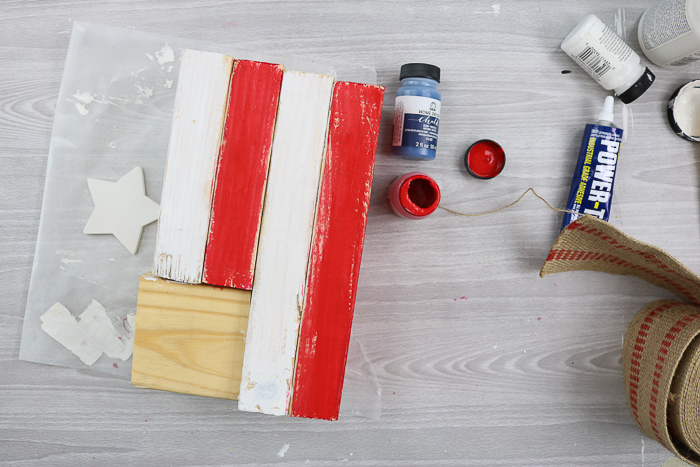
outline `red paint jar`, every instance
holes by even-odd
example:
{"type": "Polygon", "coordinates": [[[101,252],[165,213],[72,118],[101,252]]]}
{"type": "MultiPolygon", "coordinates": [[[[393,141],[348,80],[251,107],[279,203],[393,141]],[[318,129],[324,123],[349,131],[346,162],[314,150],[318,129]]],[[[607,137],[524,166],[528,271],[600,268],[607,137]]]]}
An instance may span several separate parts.
{"type": "Polygon", "coordinates": [[[396,179],[387,189],[387,196],[390,206],[395,214],[408,219],[422,219],[433,213],[439,206],[441,197],[440,190],[436,182],[429,175],[419,172],[411,172],[396,179]]]}
{"type": "Polygon", "coordinates": [[[482,139],[472,144],[466,152],[464,162],[467,169],[473,176],[482,179],[490,179],[500,174],[505,165],[505,153],[502,147],[494,141],[487,139],[482,139]]]}

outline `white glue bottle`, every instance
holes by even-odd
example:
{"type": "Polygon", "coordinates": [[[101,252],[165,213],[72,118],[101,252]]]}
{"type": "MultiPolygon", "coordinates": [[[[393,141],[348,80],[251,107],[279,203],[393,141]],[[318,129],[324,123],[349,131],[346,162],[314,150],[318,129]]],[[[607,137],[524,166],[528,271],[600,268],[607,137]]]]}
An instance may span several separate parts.
{"type": "Polygon", "coordinates": [[[700,0],[660,0],[646,10],[640,21],[638,29],[639,43],[644,53],[650,61],[660,66],[679,66],[700,60],[700,0]]]}
{"type": "Polygon", "coordinates": [[[616,34],[609,28],[596,16],[592,14],[582,20],[567,36],[561,44],[561,49],[565,52],[607,90],[613,90],[623,103],[628,104],[634,101],[650,87],[656,77],[648,68],[640,66],[640,57],[616,34]]]}

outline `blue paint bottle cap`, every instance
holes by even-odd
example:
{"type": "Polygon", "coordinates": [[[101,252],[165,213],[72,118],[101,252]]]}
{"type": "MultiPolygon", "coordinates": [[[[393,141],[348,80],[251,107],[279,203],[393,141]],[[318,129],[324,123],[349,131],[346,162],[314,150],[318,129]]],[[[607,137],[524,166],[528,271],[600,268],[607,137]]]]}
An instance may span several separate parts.
{"type": "Polygon", "coordinates": [[[440,83],[440,68],[433,65],[422,63],[410,63],[402,65],[400,72],[400,80],[410,77],[416,77],[432,79],[440,83]]]}

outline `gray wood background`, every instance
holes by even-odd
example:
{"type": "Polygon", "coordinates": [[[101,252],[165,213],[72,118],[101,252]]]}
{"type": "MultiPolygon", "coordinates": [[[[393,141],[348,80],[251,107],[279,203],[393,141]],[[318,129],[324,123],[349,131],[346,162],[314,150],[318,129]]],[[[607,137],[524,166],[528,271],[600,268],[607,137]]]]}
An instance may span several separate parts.
{"type": "MultiPolygon", "coordinates": [[[[593,12],[611,27],[623,16],[623,36],[641,56],[636,34],[639,17],[652,0],[584,1],[262,1],[39,1],[3,0],[0,4],[0,438],[0,465],[201,465],[518,466],[660,466],[673,455],[637,429],[625,403],[621,359],[622,338],[631,319],[648,302],[671,295],[634,278],[591,273],[571,273],[539,278],[537,273],[558,232],[561,216],[530,195],[509,210],[468,219],[440,211],[427,220],[411,221],[394,216],[385,203],[385,188],[394,178],[412,170],[424,171],[439,181],[445,207],[469,213],[491,210],[513,201],[530,186],[558,208],[565,204],[584,124],[596,119],[606,92],[559,49],[560,41],[582,17],[593,12]],[[18,349],[38,227],[52,120],[73,19],[265,50],[282,51],[330,62],[345,61],[375,67],[386,95],[353,333],[362,344],[382,387],[382,414],[378,421],[349,415],[333,423],[238,412],[232,402],[132,388],[129,383],[94,371],[68,369],[18,361],[18,349]],[[391,158],[390,145],[393,104],[401,63],[422,61],[441,66],[443,103],[438,155],[435,162],[415,163],[391,158]],[[493,138],[505,147],[508,162],[502,175],[491,181],[474,180],[462,166],[463,152],[474,140],[493,138]],[[276,455],[285,443],[290,445],[283,458],[276,455]]],[[[662,247],[696,272],[700,271],[699,146],[674,136],[664,116],[667,99],[680,84],[700,77],[699,64],[671,70],[651,66],[658,80],[645,95],[629,107],[633,118],[619,164],[611,222],[634,238],[662,247]]],[[[616,119],[621,124],[621,105],[616,102],[616,119]]]]}

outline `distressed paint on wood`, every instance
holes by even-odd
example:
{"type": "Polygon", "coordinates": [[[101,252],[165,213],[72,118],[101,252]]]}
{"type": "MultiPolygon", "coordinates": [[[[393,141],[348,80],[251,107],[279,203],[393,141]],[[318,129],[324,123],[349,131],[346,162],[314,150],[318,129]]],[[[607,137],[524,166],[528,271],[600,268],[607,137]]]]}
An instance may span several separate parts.
{"type": "Polygon", "coordinates": [[[182,55],[172,122],[163,187],[153,270],[158,276],[186,283],[201,283],[205,250],[209,228],[212,192],[225,116],[233,59],[226,55],[190,50],[184,50],[182,55]]]}
{"type": "Polygon", "coordinates": [[[231,82],[228,107],[220,153],[212,209],[210,229],[205,258],[203,282],[210,284],[250,290],[252,286],[260,223],[283,70],[281,65],[249,61],[235,61],[231,82]]]}
{"type": "Polygon", "coordinates": [[[299,326],[317,196],[323,157],[333,81],[332,76],[288,71],[284,71],[261,228],[239,401],[239,409],[279,415],[288,413],[299,326]]]}
{"type": "Polygon", "coordinates": [[[136,386],[181,393],[235,400],[238,396],[251,292],[202,284],[183,284],[169,281],[147,273],[139,280],[139,287],[131,383],[136,386]]]}
{"type": "Polygon", "coordinates": [[[314,230],[305,298],[301,324],[291,407],[290,412],[292,416],[333,420],[338,418],[364,240],[384,93],[384,87],[337,81],[334,87],[329,126],[327,145],[314,230]]]}

